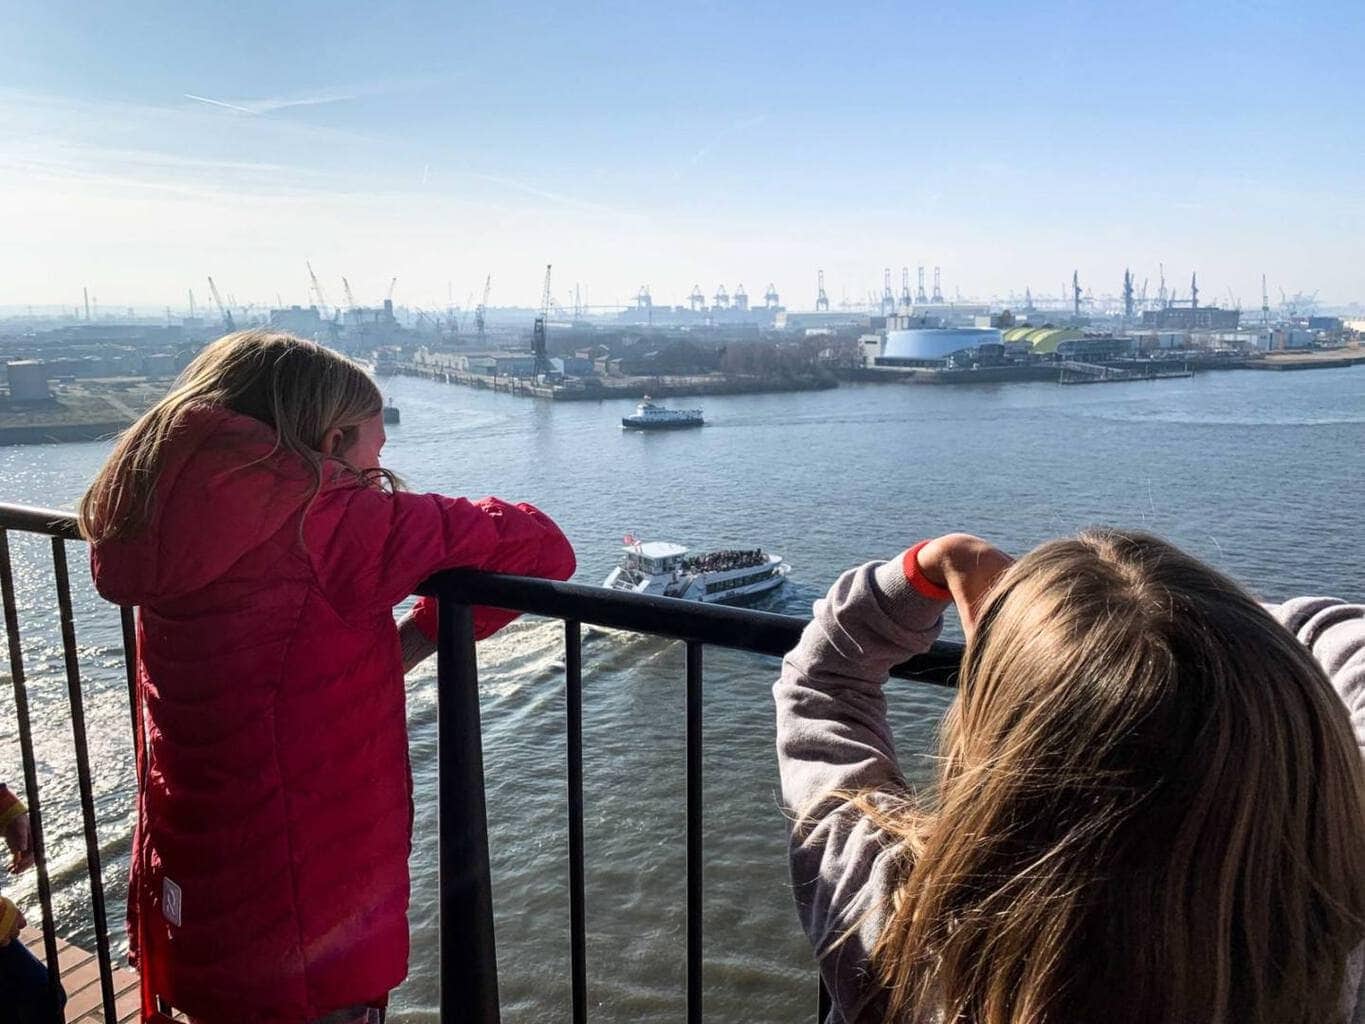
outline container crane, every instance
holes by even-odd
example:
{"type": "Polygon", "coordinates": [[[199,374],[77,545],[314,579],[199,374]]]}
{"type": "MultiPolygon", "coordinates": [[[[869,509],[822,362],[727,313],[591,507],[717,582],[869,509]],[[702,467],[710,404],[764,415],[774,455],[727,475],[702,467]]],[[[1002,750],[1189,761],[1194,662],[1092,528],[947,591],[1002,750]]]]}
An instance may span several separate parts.
{"type": "Polygon", "coordinates": [[[229,332],[235,331],[236,327],[230,309],[224,304],[217,288],[211,276],[208,276],[208,284],[213,298],[222,318],[225,329],[229,332]]]}
{"type": "Polygon", "coordinates": [[[386,296],[386,301],[392,302],[397,279],[396,275],[391,280],[386,296]]]}
{"type": "Polygon", "coordinates": [[[816,303],[816,311],[829,311],[830,305],[829,299],[826,292],[824,278],[824,272],[822,268],[818,272],[818,289],[816,303]]]}
{"type": "Polygon", "coordinates": [[[348,309],[354,311],[357,307],[351,288],[346,277],[342,276],[343,287],[348,309]]]}

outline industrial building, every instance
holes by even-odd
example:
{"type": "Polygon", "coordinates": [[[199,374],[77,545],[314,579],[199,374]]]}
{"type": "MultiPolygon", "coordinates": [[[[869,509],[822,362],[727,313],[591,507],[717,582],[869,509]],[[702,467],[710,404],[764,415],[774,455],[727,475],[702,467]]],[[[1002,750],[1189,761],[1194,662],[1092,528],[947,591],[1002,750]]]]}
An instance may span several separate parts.
{"type": "Polygon", "coordinates": [[[48,385],[49,373],[47,363],[35,360],[20,360],[7,363],[7,374],[9,390],[9,397],[12,402],[38,402],[50,400],[51,396],[48,385]]]}
{"type": "Polygon", "coordinates": [[[1142,311],[1142,324],[1144,328],[1189,330],[1196,329],[1219,330],[1237,330],[1240,320],[1240,309],[1224,309],[1214,306],[1169,306],[1155,310],[1142,311]]]}
{"type": "Polygon", "coordinates": [[[996,328],[913,328],[905,330],[889,330],[884,336],[865,342],[865,356],[870,356],[869,364],[878,367],[923,367],[940,365],[949,358],[965,351],[979,349],[983,346],[998,346],[1003,351],[1002,333],[996,328]]]}
{"type": "Polygon", "coordinates": [[[298,305],[270,310],[269,323],[272,328],[290,333],[303,338],[315,339],[327,336],[329,323],[323,319],[316,306],[302,307],[298,305]]]}

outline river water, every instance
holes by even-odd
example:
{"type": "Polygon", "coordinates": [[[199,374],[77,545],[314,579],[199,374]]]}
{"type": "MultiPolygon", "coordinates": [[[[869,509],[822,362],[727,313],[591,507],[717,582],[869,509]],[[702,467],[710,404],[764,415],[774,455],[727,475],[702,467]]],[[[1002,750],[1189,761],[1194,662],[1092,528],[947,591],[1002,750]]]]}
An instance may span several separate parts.
{"type": "MultiPolygon", "coordinates": [[[[1171,538],[1273,599],[1309,592],[1361,596],[1365,582],[1365,368],[1292,373],[1227,372],[1179,380],[1065,388],[1042,383],[956,389],[864,384],[821,393],[707,398],[704,430],[641,435],[617,427],[628,402],[550,404],[405,378],[383,382],[404,418],[391,432],[385,460],[416,489],[533,501],[555,516],[577,545],[581,581],[600,582],[616,559],[623,532],[694,546],[763,546],[788,558],[793,577],[768,607],[800,614],[848,565],[892,555],[921,537],[958,529],[979,533],[1014,551],[1096,522],[1144,528],[1171,538]]],[[[679,644],[590,631],[585,648],[585,794],[590,1008],[594,1021],[671,1021],[680,1018],[684,978],[683,655],[679,644]]],[[[814,1008],[814,975],[785,879],[785,823],[778,807],[770,693],[776,661],[708,649],[705,682],[705,981],[708,1019],[771,1022],[807,1019],[814,1008]]],[[[557,623],[524,620],[480,647],[480,658],[501,991],[506,1020],[555,1020],[567,1017],[568,943],[562,629],[557,623]]],[[[60,929],[89,945],[91,933],[49,549],[46,542],[15,536],[21,625],[35,713],[60,929]]],[[[117,615],[92,594],[79,545],[74,547],[77,634],[84,669],[106,882],[120,922],[131,824],[131,764],[117,615]]],[[[437,1003],[434,665],[410,678],[409,721],[416,786],[411,978],[394,997],[394,1020],[435,1020],[437,1003]]],[[[0,448],[0,500],[70,508],[108,449],[106,444],[0,448]]],[[[947,695],[928,687],[896,682],[890,696],[901,755],[921,777],[947,695]]],[[[8,680],[0,693],[0,773],[18,783],[19,759],[8,680]]],[[[34,908],[32,874],[6,890],[34,908]]]]}

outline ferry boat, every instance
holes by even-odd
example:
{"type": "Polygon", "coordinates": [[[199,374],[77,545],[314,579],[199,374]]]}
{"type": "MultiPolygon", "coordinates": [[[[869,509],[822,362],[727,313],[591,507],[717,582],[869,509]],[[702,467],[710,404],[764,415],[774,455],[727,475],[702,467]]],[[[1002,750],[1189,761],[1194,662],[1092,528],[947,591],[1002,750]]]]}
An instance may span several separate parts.
{"type": "Polygon", "coordinates": [[[683,428],[704,425],[703,415],[701,409],[676,410],[667,408],[654,402],[649,396],[645,396],[643,401],[637,405],[635,413],[622,418],[622,427],[629,429],[651,430],[683,428]]]}
{"type": "Polygon", "coordinates": [[[668,597],[712,603],[740,603],[770,592],[782,584],[791,567],[779,556],[757,549],[725,549],[691,555],[686,547],[668,542],[640,542],[627,535],[621,561],[604,580],[603,587],[644,595],[668,597]]]}
{"type": "Polygon", "coordinates": [[[399,424],[401,420],[400,410],[391,401],[387,399],[383,407],[382,418],[383,423],[387,425],[399,424]]]}

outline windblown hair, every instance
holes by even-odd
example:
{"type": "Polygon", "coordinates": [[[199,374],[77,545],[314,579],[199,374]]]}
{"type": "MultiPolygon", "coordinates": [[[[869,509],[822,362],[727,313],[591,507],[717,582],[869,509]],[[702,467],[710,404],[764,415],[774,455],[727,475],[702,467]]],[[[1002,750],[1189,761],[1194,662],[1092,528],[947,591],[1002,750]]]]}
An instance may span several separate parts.
{"type": "Polygon", "coordinates": [[[79,523],[86,539],[99,542],[137,533],[149,520],[164,450],[188,409],[216,406],[260,420],[276,432],[275,450],[292,452],[313,470],[316,492],[323,484],[324,466],[330,462],[356,475],[396,488],[397,478],[383,470],[358,470],[343,458],[363,422],[382,411],[382,396],[371,378],[354,362],[317,344],[281,332],[259,329],[234,332],[208,345],[183,371],[172,390],[124,433],[78,506],[79,523]],[[344,432],[336,455],[322,455],[323,439],[335,428],[344,432]]]}
{"type": "Polygon", "coordinates": [[[888,993],[891,1021],[941,1020],[969,1024],[1042,1024],[1046,1022],[1272,1024],[1340,1021],[1345,960],[1365,936],[1365,772],[1343,704],[1308,651],[1234,582],[1157,538],[1137,533],[1091,532],[1044,544],[1012,566],[989,594],[965,653],[958,696],[944,724],[937,792],[925,802],[861,803],[898,842],[902,876],[871,961],[888,993]]]}

